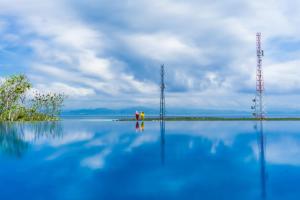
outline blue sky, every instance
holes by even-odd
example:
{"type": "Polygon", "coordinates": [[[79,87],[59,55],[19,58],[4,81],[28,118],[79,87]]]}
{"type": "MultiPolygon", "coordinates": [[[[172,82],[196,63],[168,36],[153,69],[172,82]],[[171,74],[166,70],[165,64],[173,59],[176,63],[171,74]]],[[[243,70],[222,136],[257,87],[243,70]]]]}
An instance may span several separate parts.
{"type": "Polygon", "coordinates": [[[192,0],[188,1],[178,0],[125,0],[121,1],[103,0],[47,0],[43,1],[33,0],[0,0],[0,76],[4,77],[10,74],[25,73],[34,84],[34,89],[42,91],[62,91],[68,95],[67,108],[89,108],[102,107],[119,108],[137,106],[156,107],[159,103],[159,68],[162,63],[166,65],[167,105],[173,107],[249,110],[255,90],[255,69],[256,65],[255,36],[257,31],[262,32],[262,40],[265,53],[263,64],[266,92],[266,109],[299,109],[300,91],[300,53],[299,2],[279,0],[275,1],[230,0],[224,1],[192,0]]]}

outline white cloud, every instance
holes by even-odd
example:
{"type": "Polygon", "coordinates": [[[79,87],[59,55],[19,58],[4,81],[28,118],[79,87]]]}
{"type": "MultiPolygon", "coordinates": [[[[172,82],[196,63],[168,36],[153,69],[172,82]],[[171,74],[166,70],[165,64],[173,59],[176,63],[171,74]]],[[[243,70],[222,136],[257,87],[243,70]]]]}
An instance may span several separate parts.
{"type": "Polygon", "coordinates": [[[81,163],[82,166],[87,167],[91,169],[101,169],[105,167],[105,160],[108,155],[110,155],[111,151],[111,149],[107,148],[109,149],[105,149],[100,153],[93,156],[91,156],[82,160],[81,163]]]}
{"type": "MultiPolygon", "coordinates": [[[[19,0],[0,1],[0,11],[4,17],[0,17],[0,37],[8,39],[0,43],[0,49],[12,45],[33,51],[28,56],[16,51],[28,67],[26,73],[33,77],[35,86],[43,88],[50,85],[49,90],[60,88],[75,98],[81,97],[84,102],[86,95],[90,97],[89,101],[79,105],[85,107],[93,100],[96,106],[116,106],[118,100],[126,105],[157,105],[158,101],[154,97],[158,92],[159,64],[166,63],[167,73],[168,104],[174,106],[182,103],[179,99],[184,98],[186,104],[196,106],[249,108],[250,101],[249,95],[242,92],[255,90],[255,33],[260,30],[263,35],[263,46],[265,53],[264,69],[266,90],[275,95],[286,94],[286,99],[292,98],[293,93],[300,90],[297,76],[300,72],[298,66],[299,51],[297,47],[289,48],[292,44],[286,44],[283,49],[276,41],[299,41],[299,14],[296,8],[300,3],[283,1],[244,1],[230,0],[225,2],[199,1],[194,0],[188,1],[154,0],[150,2],[145,0],[114,3],[106,0],[87,1],[83,2],[63,0],[44,1],[30,0],[25,3],[19,0]],[[278,55],[286,59],[278,59],[278,55]],[[119,12],[112,14],[114,10],[119,12]]],[[[269,95],[269,105],[274,107],[278,105],[277,99],[269,95]]]]}
{"type": "Polygon", "coordinates": [[[291,60],[293,61],[284,62],[276,64],[277,63],[273,63],[267,66],[266,67],[264,74],[265,74],[266,84],[267,87],[271,88],[270,92],[281,93],[287,93],[296,91],[300,91],[300,79],[299,81],[300,71],[299,69],[300,65],[300,60],[291,60]]]}
{"type": "Polygon", "coordinates": [[[157,141],[158,141],[159,137],[158,136],[160,135],[146,134],[141,134],[143,135],[139,135],[136,139],[134,139],[131,143],[126,149],[126,151],[132,151],[132,149],[139,147],[145,144],[146,143],[153,143],[157,141]]]}
{"type": "Polygon", "coordinates": [[[184,59],[186,57],[193,59],[197,59],[201,58],[204,59],[204,57],[201,53],[200,49],[191,45],[190,45],[171,34],[161,33],[154,34],[136,34],[130,35],[125,38],[127,44],[132,47],[137,54],[141,54],[143,57],[150,58],[162,62],[184,59]]]}
{"type": "MultiPolygon", "coordinates": [[[[265,158],[268,163],[272,164],[289,165],[300,166],[299,155],[300,151],[299,142],[298,138],[295,138],[296,134],[291,133],[287,135],[285,131],[283,136],[282,136],[274,134],[266,134],[265,137],[265,158]]],[[[260,148],[257,143],[258,142],[253,142],[252,145],[253,153],[254,151],[258,160],[259,158],[259,148],[260,148]]]]}
{"type": "MultiPolygon", "coordinates": [[[[36,145],[43,145],[47,144],[51,146],[56,147],[66,145],[70,145],[70,144],[89,140],[94,137],[94,133],[85,131],[81,131],[73,132],[75,131],[69,132],[64,132],[63,136],[61,137],[55,135],[50,133],[50,130],[45,130],[48,132],[44,135],[41,135],[44,137],[39,137],[41,136],[37,135],[42,133],[36,133],[32,130],[30,129],[26,129],[24,133],[24,141],[28,141],[33,143],[36,145]]],[[[56,134],[60,133],[56,131],[56,134]]]]}
{"type": "Polygon", "coordinates": [[[32,89],[42,93],[47,93],[51,92],[62,93],[66,95],[71,98],[75,97],[88,96],[95,95],[95,91],[93,89],[80,87],[73,87],[63,83],[55,82],[56,83],[52,83],[49,85],[40,84],[36,85],[36,88],[32,89]]]}

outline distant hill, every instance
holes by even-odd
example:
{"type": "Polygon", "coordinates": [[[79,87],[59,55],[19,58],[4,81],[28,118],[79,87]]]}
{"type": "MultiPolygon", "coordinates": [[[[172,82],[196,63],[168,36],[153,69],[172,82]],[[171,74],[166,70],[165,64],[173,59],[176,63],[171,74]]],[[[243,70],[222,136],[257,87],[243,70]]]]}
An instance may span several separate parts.
{"type": "MultiPolygon", "coordinates": [[[[135,113],[135,111],[144,111],[147,116],[159,116],[159,108],[137,107],[129,107],[131,108],[117,109],[98,108],[92,109],[87,109],[65,110],[62,114],[62,116],[119,116],[133,116],[135,113]]],[[[247,117],[251,116],[251,110],[246,111],[238,110],[232,110],[210,109],[196,109],[174,108],[167,108],[166,115],[171,116],[205,116],[228,117],[247,117]]],[[[280,117],[300,117],[300,110],[290,109],[284,110],[268,110],[267,116],[280,117]]]]}
{"type": "Polygon", "coordinates": [[[158,110],[146,108],[134,108],[116,109],[98,108],[94,108],[96,109],[84,109],[72,110],[68,110],[63,112],[62,115],[133,115],[136,111],[136,110],[140,111],[144,111],[145,113],[152,114],[157,114],[158,112],[158,110]]]}
{"type": "MultiPolygon", "coordinates": [[[[158,116],[159,114],[159,109],[150,108],[144,107],[130,107],[132,108],[116,109],[99,108],[91,109],[83,109],[71,110],[67,110],[62,113],[63,116],[87,116],[85,115],[94,116],[128,116],[133,115],[137,111],[143,111],[148,115],[158,116]]],[[[168,115],[172,115],[176,116],[179,115],[183,115],[187,116],[192,115],[198,116],[205,115],[218,115],[216,116],[230,115],[237,116],[235,115],[248,116],[252,113],[246,111],[224,110],[220,110],[198,109],[192,109],[174,108],[170,108],[166,110],[166,114],[168,115]]]]}

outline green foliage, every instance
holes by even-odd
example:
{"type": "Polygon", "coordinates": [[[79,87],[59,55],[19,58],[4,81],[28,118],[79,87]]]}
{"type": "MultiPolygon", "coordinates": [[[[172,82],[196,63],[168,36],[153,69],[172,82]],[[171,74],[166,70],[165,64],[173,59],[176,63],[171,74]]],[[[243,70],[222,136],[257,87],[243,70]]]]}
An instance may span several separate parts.
{"type": "Polygon", "coordinates": [[[0,111],[1,115],[3,114],[7,120],[13,120],[16,116],[19,110],[22,110],[20,104],[24,103],[25,99],[25,95],[26,91],[30,89],[31,85],[28,80],[26,76],[22,75],[14,75],[5,80],[0,86],[0,111]]]}
{"type": "Polygon", "coordinates": [[[36,111],[42,114],[47,115],[52,117],[57,116],[60,114],[63,103],[65,96],[62,94],[57,94],[53,93],[43,94],[36,93],[33,99],[32,100],[32,108],[36,111]]]}
{"type": "Polygon", "coordinates": [[[29,106],[25,106],[26,102],[26,94],[31,87],[31,84],[25,75],[13,75],[3,81],[0,85],[0,121],[32,121],[57,120],[62,108],[65,97],[64,95],[55,93],[43,94],[36,93],[33,99],[29,100],[30,103],[29,106]]]}

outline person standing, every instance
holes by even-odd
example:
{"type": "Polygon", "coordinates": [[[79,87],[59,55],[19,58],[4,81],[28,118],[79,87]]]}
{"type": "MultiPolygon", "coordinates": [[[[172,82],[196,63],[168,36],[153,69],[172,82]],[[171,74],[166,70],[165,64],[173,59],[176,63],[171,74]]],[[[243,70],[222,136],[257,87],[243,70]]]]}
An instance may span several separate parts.
{"type": "Polygon", "coordinates": [[[141,112],[140,116],[141,114],[141,120],[144,121],[145,117],[145,113],[143,112],[141,112]]]}
{"type": "Polygon", "coordinates": [[[136,120],[137,122],[139,119],[139,112],[137,110],[135,114],[136,120]]]}

